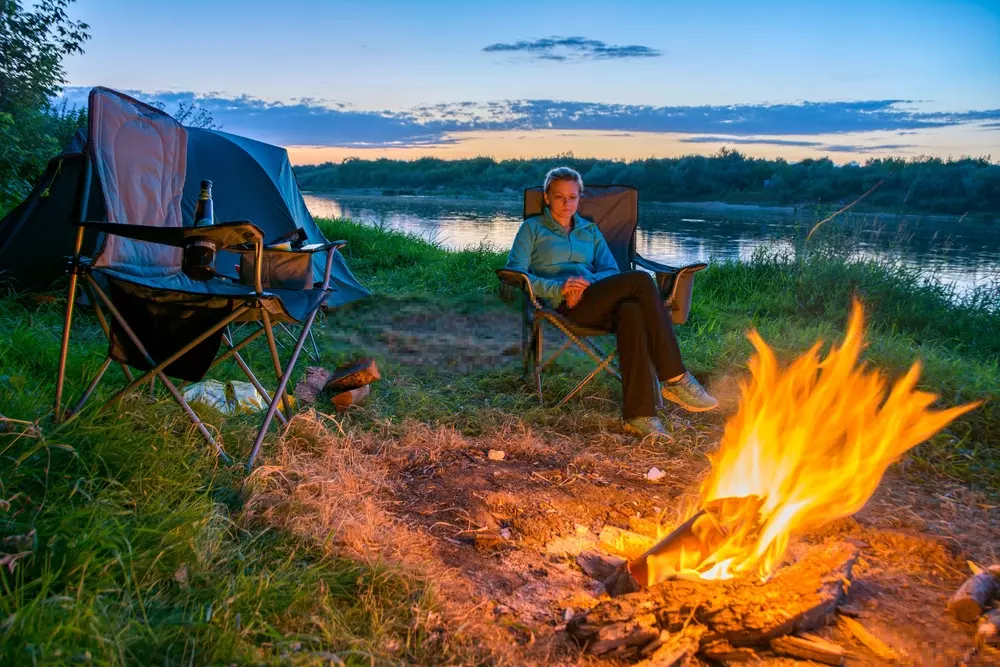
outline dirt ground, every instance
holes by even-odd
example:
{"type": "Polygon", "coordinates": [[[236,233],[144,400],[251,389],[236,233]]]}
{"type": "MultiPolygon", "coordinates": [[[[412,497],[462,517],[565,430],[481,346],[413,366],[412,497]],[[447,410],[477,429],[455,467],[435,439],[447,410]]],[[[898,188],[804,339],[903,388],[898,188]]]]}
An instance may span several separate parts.
{"type": "MultiPolygon", "coordinates": [[[[499,642],[515,664],[578,664],[589,661],[563,632],[569,617],[600,603],[599,584],[582,573],[575,559],[581,551],[597,547],[597,536],[605,525],[642,531],[656,524],[674,525],[692,498],[707,467],[706,454],[718,444],[726,417],[736,410],[737,388],[732,380],[722,380],[709,388],[722,400],[722,410],[698,416],[671,410],[663,415],[675,438],[669,446],[649,444],[622,433],[615,419],[589,417],[579,401],[549,426],[530,428],[514,415],[482,435],[468,438],[450,429],[413,423],[355,442],[383,466],[384,483],[378,490],[392,519],[407,528],[421,558],[434,560],[470,593],[462,609],[501,630],[488,641],[499,642]],[[655,465],[667,474],[658,482],[647,481],[646,472],[655,465]],[[503,451],[502,461],[489,458],[490,450],[503,451]]],[[[1000,508],[953,480],[917,476],[905,463],[893,467],[863,511],[800,539],[811,542],[833,537],[852,541],[862,548],[846,601],[866,629],[901,654],[903,664],[1000,664],[1000,654],[973,656],[975,625],[956,622],[945,610],[947,599],[968,574],[967,558],[982,564],[1000,563],[1000,508]]],[[[455,373],[515,364],[520,322],[509,314],[397,313],[383,321],[377,337],[364,336],[367,347],[397,359],[396,373],[417,373],[456,358],[455,373]]],[[[887,664],[833,624],[818,633],[851,651],[850,665],[887,664]]],[[[762,652],[761,664],[796,664],[762,652]]]]}

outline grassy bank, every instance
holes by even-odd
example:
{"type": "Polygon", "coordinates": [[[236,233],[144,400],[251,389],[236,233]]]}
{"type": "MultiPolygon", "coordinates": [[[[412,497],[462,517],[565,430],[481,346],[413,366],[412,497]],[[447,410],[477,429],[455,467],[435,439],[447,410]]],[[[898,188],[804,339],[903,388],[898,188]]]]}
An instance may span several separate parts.
{"type": "MultiPolygon", "coordinates": [[[[215,464],[176,406],[136,396],[110,417],[88,414],[60,431],[48,424],[59,341],[62,297],[9,294],[0,298],[0,412],[16,419],[39,420],[43,436],[0,434],[0,537],[7,538],[0,553],[23,555],[13,568],[0,568],[0,664],[88,662],[122,664],[322,662],[335,656],[347,663],[474,663],[484,660],[474,643],[454,632],[444,641],[430,621],[440,602],[420,574],[377,560],[347,557],[267,523],[245,508],[239,477],[215,464]]],[[[989,401],[922,446],[908,460],[916,471],[962,478],[978,488],[1000,491],[1000,350],[996,297],[984,292],[974,301],[956,306],[945,291],[898,267],[847,262],[836,251],[811,251],[793,259],[761,254],[747,264],[716,264],[698,276],[691,322],[678,330],[687,363],[698,376],[714,386],[743,373],[750,350],[744,331],[755,326],[786,361],[818,339],[837,340],[842,334],[851,297],[857,293],[866,304],[871,325],[868,360],[892,374],[901,374],[917,357],[924,361],[923,387],[940,394],[945,405],[984,397],[989,401]]],[[[486,247],[454,254],[412,238],[343,221],[320,221],[328,237],[348,239],[347,261],[358,277],[381,296],[326,317],[320,338],[326,366],[350,358],[378,336],[393,344],[375,352],[385,373],[368,406],[341,419],[341,427],[356,432],[392,431],[405,421],[453,425],[470,435],[512,419],[553,428],[617,428],[617,388],[602,379],[580,400],[560,411],[540,409],[521,381],[519,359],[498,349],[516,341],[516,307],[498,301],[492,269],[503,264],[504,254],[486,247]],[[449,322],[448,331],[430,330],[423,320],[435,313],[449,322]],[[396,363],[402,353],[421,360],[407,371],[396,363]],[[405,331],[423,326],[427,337],[409,341],[405,331]],[[495,355],[499,363],[478,364],[477,355],[495,355]]],[[[106,347],[96,323],[83,317],[75,329],[67,393],[76,397],[106,347]]],[[[247,419],[211,417],[230,449],[246,448],[252,429],[247,419]]],[[[268,367],[260,347],[250,351],[262,369],[268,367]]],[[[553,394],[573,380],[556,377],[553,394]]]]}
{"type": "MultiPolygon", "coordinates": [[[[690,323],[677,329],[687,364],[705,380],[741,374],[752,349],[744,334],[756,327],[783,360],[791,360],[816,340],[837,341],[843,334],[852,297],[857,295],[866,306],[869,344],[867,359],[893,377],[901,376],[918,358],[924,363],[921,388],[939,394],[946,405],[984,398],[988,402],[919,449],[917,462],[987,487],[1000,489],[1000,348],[1000,338],[994,334],[1000,321],[1000,295],[995,288],[980,290],[957,302],[948,286],[929,281],[904,266],[845,259],[849,249],[837,238],[828,238],[814,248],[800,248],[796,258],[763,250],[747,263],[715,263],[698,275],[690,323]]],[[[430,295],[448,295],[460,302],[463,297],[494,293],[499,288],[490,268],[503,265],[506,253],[488,247],[458,253],[448,252],[415,239],[341,221],[323,221],[326,234],[349,240],[348,258],[358,274],[377,291],[393,295],[427,299],[430,295]]],[[[482,391],[489,396],[497,386],[516,386],[516,379],[486,375],[469,392],[482,391]]],[[[505,405],[506,409],[531,410],[531,401],[514,394],[505,405]]],[[[455,406],[443,405],[442,414],[455,406]]]]}

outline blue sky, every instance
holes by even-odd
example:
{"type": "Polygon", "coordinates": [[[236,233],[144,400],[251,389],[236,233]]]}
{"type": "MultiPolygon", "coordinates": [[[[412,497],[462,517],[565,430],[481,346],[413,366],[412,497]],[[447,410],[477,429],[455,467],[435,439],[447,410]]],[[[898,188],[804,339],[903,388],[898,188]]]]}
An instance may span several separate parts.
{"type": "Polygon", "coordinates": [[[168,103],[194,99],[211,110],[223,129],[286,145],[297,162],[308,162],[351,155],[404,157],[491,154],[501,157],[573,151],[577,155],[636,157],[713,152],[725,144],[750,154],[796,159],[824,154],[842,162],[874,155],[1000,155],[1000,0],[877,2],[448,2],[220,1],[126,2],[119,0],[80,0],[72,9],[73,16],[92,25],[86,54],[67,59],[68,98],[79,101],[90,86],[104,85],[168,103]]]}

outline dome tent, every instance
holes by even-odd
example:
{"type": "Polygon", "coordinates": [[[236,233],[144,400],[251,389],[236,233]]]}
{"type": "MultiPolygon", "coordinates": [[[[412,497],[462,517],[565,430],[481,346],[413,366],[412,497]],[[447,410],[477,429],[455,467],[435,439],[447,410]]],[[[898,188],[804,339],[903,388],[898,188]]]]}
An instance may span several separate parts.
{"type": "MultiPolygon", "coordinates": [[[[216,220],[250,220],[262,230],[268,242],[302,228],[310,244],[326,241],[305,205],[285,149],[247,138],[215,130],[187,128],[187,164],[182,206],[184,226],[191,226],[202,179],[213,180],[213,198],[216,220]]],[[[71,222],[79,218],[76,209],[83,165],[89,157],[86,148],[87,130],[80,130],[61,154],[51,160],[44,174],[27,199],[0,221],[0,280],[10,280],[16,288],[46,289],[65,272],[65,257],[72,254],[75,228],[71,222]]],[[[353,277],[341,254],[336,254],[331,276],[332,293],[327,305],[334,307],[360,299],[370,293],[353,277]]],[[[95,171],[86,219],[99,221],[106,218],[98,177],[95,171]]],[[[220,252],[215,265],[220,273],[237,278],[237,255],[220,252]]],[[[325,265],[323,253],[314,255],[314,275],[318,283],[322,281],[325,265]]],[[[84,246],[84,254],[95,249],[97,238],[87,237],[84,246]]]]}

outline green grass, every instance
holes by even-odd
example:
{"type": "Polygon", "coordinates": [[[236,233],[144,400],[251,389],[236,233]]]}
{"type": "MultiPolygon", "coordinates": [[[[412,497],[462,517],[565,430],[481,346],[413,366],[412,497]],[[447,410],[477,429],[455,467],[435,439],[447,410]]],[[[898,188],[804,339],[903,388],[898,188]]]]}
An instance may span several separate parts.
{"type": "MultiPolygon", "coordinates": [[[[950,287],[926,278],[900,264],[849,258],[859,230],[828,228],[790,255],[764,248],[748,262],[715,262],[697,276],[693,308],[688,324],[677,328],[686,364],[703,380],[742,374],[752,350],[745,333],[755,327],[783,360],[790,361],[818,339],[834,343],[843,336],[852,299],[858,296],[865,306],[869,345],[865,358],[894,378],[900,376],[918,359],[924,365],[920,388],[937,393],[943,406],[981,399],[986,403],[916,449],[911,459],[921,468],[963,479],[980,488],[1000,492],[1000,337],[1000,288],[993,284],[957,300],[950,287]]],[[[503,265],[507,254],[488,247],[454,254],[409,236],[338,220],[320,222],[327,236],[350,239],[349,262],[364,282],[378,285],[381,292],[408,299],[425,298],[427,309],[484,308],[499,307],[476,295],[496,294],[499,286],[492,269],[503,265]]],[[[438,421],[473,430],[484,428],[500,413],[522,414],[529,422],[551,423],[553,411],[538,410],[513,368],[448,378],[447,383],[432,375],[401,379],[386,391],[379,416],[438,421]],[[462,409],[471,404],[478,407],[472,412],[462,409]]],[[[614,401],[618,393],[612,382],[598,382],[590,396],[614,401]]],[[[570,377],[552,377],[552,396],[572,386],[570,377]]],[[[597,401],[612,416],[615,405],[597,401]]],[[[347,315],[337,322],[344,327],[353,316],[347,315]]],[[[514,306],[508,306],[513,318],[519,317],[514,306]]]]}
{"type": "MultiPolygon", "coordinates": [[[[416,663],[471,661],[460,642],[443,651],[417,621],[438,603],[427,583],[398,568],[369,565],[330,556],[314,544],[257,523],[242,512],[241,477],[217,465],[179,410],[167,399],[151,404],[136,396],[107,417],[88,413],[60,430],[49,423],[64,301],[10,292],[0,299],[0,414],[40,422],[43,438],[0,434],[0,537],[23,536],[18,544],[31,554],[0,572],[0,664],[201,664],[309,662],[330,651],[349,664],[392,661],[416,663]]],[[[917,359],[924,361],[923,387],[941,395],[943,405],[984,398],[987,402],[917,449],[912,458],[919,468],[958,477],[983,490],[1000,492],[1000,345],[996,294],[984,290],[965,304],[954,304],[946,290],[899,267],[849,261],[828,246],[789,258],[761,253],[748,263],[716,263],[698,276],[691,321],[678,329],[687,364],[708,381],[742,373],[751,348],[744,333],[755,326],[783,359],[793,358],[818,338],[833,342],[842,335],[851,298],[858,294],[866,305],[870,324],[868,360],[896,376],[917,359]]],[[[411,237],[342,221],[320,221],[328,237],[348,239],[347,261],[361,280],[383,296],[333,314],[324,321],[324,365],[331,365],[356,353],[348,334],[366,337],[381,317],[413,311],[518,318],[516,306],[495,299],[498,285],[492,270],[505,262],[505,253],[486,247],[456,254],[411,237]]],[[[411,418],[477,433],[516,414],[528,423],[569,428],[616,419],[618,389],[608,380],[594,384],[583,400],[558,411],[539,408],[521,380],[518,360],[486,370],[460,372],[446,368],[404,372],[386,357],[387,378],[376,385],[375,401],[348,419],[354,429],[411,418]]],[[[93,319],[82,315],[74,326],[66,394],[77,397],[107,348],[93,319]]],[[[244,452],[253,431],[248,419],[217,419],[228,448],[244,452]]],[[[249,351],[259,367],[269,368],[261,347],[249,351]]],[[[553,391],[569,388],[572,378],[555,376],[553,391]]],[[[7,540],[0,552],[14,552],[15,540],[7,540]]]]}

